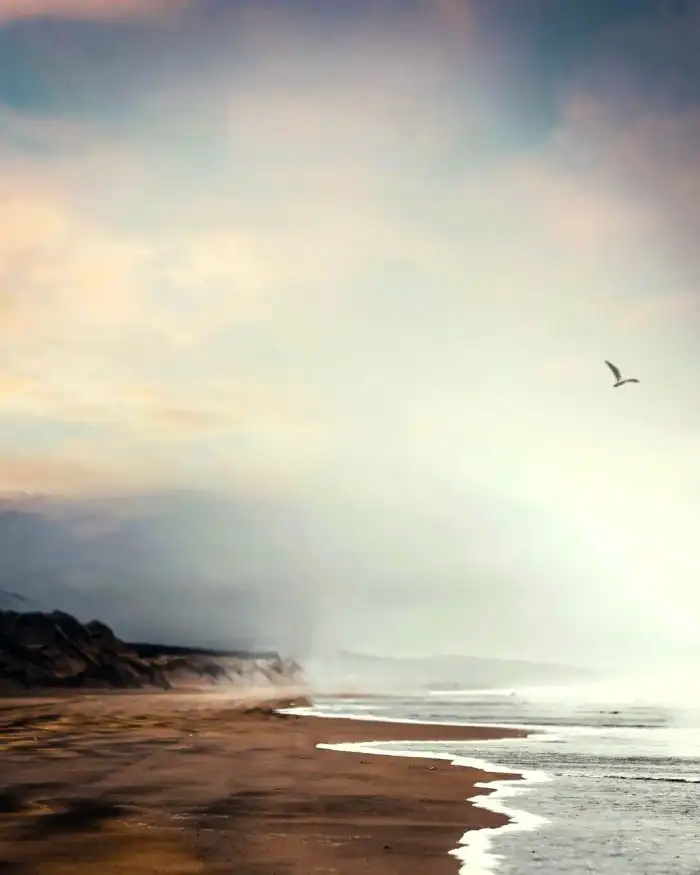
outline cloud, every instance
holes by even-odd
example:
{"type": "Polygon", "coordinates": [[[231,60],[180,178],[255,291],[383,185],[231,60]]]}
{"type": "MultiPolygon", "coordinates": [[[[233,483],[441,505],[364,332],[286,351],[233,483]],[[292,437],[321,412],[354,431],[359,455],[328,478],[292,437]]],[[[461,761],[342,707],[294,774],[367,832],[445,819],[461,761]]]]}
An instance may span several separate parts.
{"type": "MultiPolygon", "coordinates": [[[[15,115],[5,118],[7,168],[0,181],[7,220],[0,231],[0,264],[4,341],[12,356],[12,379],[33,381],[33,388],[5,408],[113,429],[133,445],[133,432],[167,441],[269,431],[255,406],[238,398],[238,385],[269,399],[262,405],[283,432],[333,435],[339,459],[347,452],[388,453],[397,432],[405,436],[407,459],[426,450],[425,439],[411,446],[407,424],[421,420],[423,405],[451,410],[452,394],[494,343],[510,345],[527,330],[529,348],[522,376],[530,390],[564,353],[561,338],[576,330],[581,357],[595,354],[650,307],[649,295],[618,291],[635,272],[621,261],[662,231],[659,218],[614,180],[617,152],[638,155],[649,144],[617,144],[618,132],[592,99],[572,98],[560,130],[536,148],[515,155],[495,143],[494,110],[467,85],[457,96],[444,86],[458,75],[453,58],[441,59],[430,39],[403,33],[394,53],[386,54],[387,33],[362,37],[360,63],[357,35],[340,41],[331,57],[291,31],[259,44],[256,30],[250,43],[266,49],[211,86],[218,112],[198,133],[205,154],[218,156],[216,181],[195,194],[196,223],[188,197],[202,169],[170,134],[169,163],[158,165],[164,132],[143,121],[126,130],[120,140],[106,139],[99,128],[15,115]],[[129,402],[123,388],[141,384],[159,395],[150,405],[129,402]],[[18,131],[45,149],[31,158],[18,144],[18,131]],[[116,166],[119,173],[116,194],[110,181],[116,166]]],[[[489,376],[491,414],[464,415],[460,428],[503,415],[496,375],[489,376]]],[[[547,395],[521,408],[542,435],[549,426],[547,395]]],[[[185,136],[190,98],[174,93],[151,95],[154,119],[159,105],[179,104],[185,136]]]]}
{"type": "MultiPolygon", "coordinates": [[[[32,492],[78,493],[95,488],[101,478],[100,471],[90,466],[69,458],[54,456],[42,458],[35,454],[25,455],[14,453],[4,453],[0,466],[0,491],[5,492],[23,491],[32,492]]],[[[112,481],[111,486],[117,485],[112,481]]],[[[99,485],[104,487],[104,482],[99,485]]]]}
{"type": "Polygon", "coordinates": [[[14,21],[38,18],[60,18],[89,21],[110,22],[149,20],[157,19],[176,12],[185,7],[191,0],[0,0],[0,26],[14,21]]]}
{"type": "MultiPolygon", "coordinates": [[[[517,650],[535,627],[541,641],[525,643],[540,656],[572,657],[596,639],[604,660],[644,634],[649,644],[665,639],[649,606],[672,595],[691,619],[700,615],[692,589],[700,562],[694,545],[699,409],[691,402],[698,360],[695,325],[697,125],[692,108],[658,104],[652,113],[628,96],[612,105],[594,78],[568,78],[552,131],[513,128],[510,106],[478,50],[442,52],[445,31],[385,27],[380,24],[345,29],[330,43],[299,25],[269,27],[269,17],[236,31],[236,53],[206,43],[211,62],[140,95],[119,120],[1,115],[0,325],[4,355],[0,392],[5,488],[72,491],[205,487],[243,495],[293,498],[295,513],[281,523],[266,509],[246,572],[255,580],[257,556],[273,556],[271,530],[291,531],[299,554],[284,553],[274,581],[302,580],[325,607],[323,633],[333,645],[344,635],[370,649],[401,637],[400,621],[387,642],[387,612],[366,610],[377,592],[393,594],[394,615],[404,618],[430,595],[434,647],[517,650]],[[610,391],[606,357],[643,380],[638,391],[610,391]],[[544,633],[536,612],[544,602],[559,619],[544,633]],[[455,618],[449,638],[439,612],[455,618]],[[483,581],[500,593],[489,602],[483,581]]],[[[222,580],[240,568],[228,554],[219,559],[222,580]]],[[[200,530],[186,545],[205,551],[200,530]]],[[[447,3],[444,20],[464,9],[447,3]]],[[[463,20],[480,44],[474,20],[463,20]]]]}
{"type": "MultiPolygon", "coordinates": [[[[5,343],[21,356],[27,347],[80,344],[81,339],[89,340],[95,330],[113,334],[134,317],[135,303],[132,286],[134,275],[147,253],[137,242],[124,240],[105,232],[75,215],[70,203],[48,194],[40,194],[29,190],[24,194],[8,191],[3,198],[6,219],[0,231],[0,276],[3,280],[0,295],[0,311],[5,343]]],[[[0,191],[4,188],[0,179],[0,191]]]]}
{"type": "Polygon", "coordinates": [[[11,398],[15,398],[22,395],[36,386],[36,382],[28,378],[10,374],[5,374],[0,377],[0,398],[6,399],[11,398]]]}

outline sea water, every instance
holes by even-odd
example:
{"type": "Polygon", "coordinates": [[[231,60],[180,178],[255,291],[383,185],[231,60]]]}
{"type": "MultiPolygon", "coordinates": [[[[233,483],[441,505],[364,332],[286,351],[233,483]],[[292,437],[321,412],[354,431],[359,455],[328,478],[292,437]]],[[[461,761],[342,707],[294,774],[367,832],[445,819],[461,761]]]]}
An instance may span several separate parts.
{"type": "Polygon", "coordinates": [[[479,839],[473,832],[461,856],[464,873],[496,869],[503,875],[605,873],[629,875],[668,875],[672,873],[700,874],[700,706],[683,702],[683,691],[674,692],[668,684],[658,686],[621,683],[585,688],[539,688],[435,693],[424,697],[318,700],[314,712],[331,716],[351,716],[401,721],[522,726],[538,731],[529,738],[470,743],[381,743],[364,750],[394,754],[437,755],[463,763],[524,772],[529,780],[522,782],[515,795],[506,783],[500,792],[479,801],[489,807],[505,807],[513,818],[513,828],[490,831],[479,839]]]}

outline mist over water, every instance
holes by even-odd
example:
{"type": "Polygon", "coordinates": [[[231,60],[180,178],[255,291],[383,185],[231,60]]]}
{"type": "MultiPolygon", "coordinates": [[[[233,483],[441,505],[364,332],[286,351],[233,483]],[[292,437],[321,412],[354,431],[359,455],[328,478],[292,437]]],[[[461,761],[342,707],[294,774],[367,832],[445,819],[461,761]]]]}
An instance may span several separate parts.
{"type": "Polygon", "coordinates": [[[617,705],[628,710],[631,706],[650,707],[667,709],[671,713],[700,712],[700,693],[695,682],[697,675],[696,668],[685,665],[673,669],[641,671],[629,671],[610,677],[602,677],[594,681],[562,684],[523,685],[507,688],[469,690],[431,691],[431,698],[445,703],[463,701],[487,696],[512,698],[516,706],[531,702],[549,706],[556,710],[563,719],[568,710],[580,707],[594,708],[598,705],[607,709],[617,705]]]}
{"type": "Polygon", "coordinates": [[[700,698],[690,678],[673,674],[622,676],[615,678],[562,684],[518,685],[509,687],[445,690],[380,697],[363,698],[361,694],[343,699],[318,695],[315,708],[322,713],[334,714],[347,711],[382,718],[402,715],[406,719],[431,722],[466,722],[533,727],[564,727],[568,733],[605,734],[622,730],[626,733],[645,732],[649,729],[673,731],[671,737],[684,738],[682,730],[691,730],[694,745],[700,744],[700,698]]]}

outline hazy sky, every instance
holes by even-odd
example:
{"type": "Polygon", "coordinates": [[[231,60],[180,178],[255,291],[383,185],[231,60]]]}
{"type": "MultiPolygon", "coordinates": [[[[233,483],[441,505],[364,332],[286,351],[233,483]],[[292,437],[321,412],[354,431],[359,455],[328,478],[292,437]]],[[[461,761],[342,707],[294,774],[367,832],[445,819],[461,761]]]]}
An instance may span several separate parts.
{"type": "MultiPolygon", "coordinates": [[[[360,0],[356,2],[189,0],[0,0],[0,324],[2,332],[0,489],[62,493],[158,493],[195,488],[221,492],[249,511],[247,543],[278,554],[259,574],[272,597],[294,579],[314,617],[314,639],[367,650],[464,652],[603,663],[629,652],[665,656],[700,640],[700,297],[700,6],[696,0],[360,0]],[[612,391],[606,357],[642,382],[612,391]],[[304,533],[279,547],[280,513],[304,533]]],[[[236,551],[209,555],[223,581],[246,581],[236,551]]],[[[193,592],[183,584],[172,603],[191,605],[193,592]]],[[[205,524],[226,531],[226,519],[213,509],[205,524]]],[[[140,616],[150,608],[147,587],[137,587],[140,616]]],[[[179,549],[198,551],[190,530],[179,549]]]]}

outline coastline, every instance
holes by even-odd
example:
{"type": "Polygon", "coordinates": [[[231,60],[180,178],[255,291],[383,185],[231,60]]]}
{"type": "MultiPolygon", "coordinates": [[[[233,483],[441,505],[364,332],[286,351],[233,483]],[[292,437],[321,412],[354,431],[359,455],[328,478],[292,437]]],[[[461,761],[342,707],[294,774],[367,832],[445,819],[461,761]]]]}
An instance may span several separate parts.
{"type": "MultiPolygon", "coordinates": [[[[552,778],[543,771],[514,769],[504,765],[471,757],[453,755],[439,750],[439,743],[419,739],[432,747],[431,751],[396,749],[390,742],[319,744],[320,749],[359,754],[436,760],[446,762],[450,765],[479,771],[485,780],[473,781],[473,788],[480,791],[466,800],[472,807],[505,816],[505,822],[496,825],[476,824],[467,826],[457,846],[447,852],[461,861],[460,871],[471,873],[491,873],[504,858],[493,850],[493,837],[505,832],[534,830],[547,823],[546,819],[504,804],[503,799],[513,797],[528,789],[530,784],[547,782],[552,778]]],[[[487,739],[473,738],[473,742],[487,739]]],[[[405,740],[394,744],[402,745],[405,740]]]]}
{"type": "MultiPolygon", "coordinates": [[[[74,698],[31,705],[13,700],[0,710],[5,728],[0,727],[0,784],[7,787],[20,820],[39,805],[49,819],[80,804],[85,811],[109,804],[114,813],[98,828],[76,822],[59,836],[63,850],[48,842],[28,844],[4,814],[1,818],[0,857],[16,863],[18,874],[59,875],[55,861],[63,858],[77,875],[110,873],[107,836],[116,829],[140,830],[141,840],[168,844],[167,870],[172,874],[236,872],[240,875],[281,872],[293,875],[325,870],[356,875],[455,875],[466,858],[489,864],[488,839],[494,830],[512,827],[512,814],[499,800],[516,792],[522,775],[466,758],[456,760],[447,754],[384,755],[389,741],[444,742],[526,737],[524,730],[495,727],[450,726],[307,716],[258,710],[245,713],[233,699],[171,695],[74,698]],[[82,863],[87,830],[100,853],[82,863]]],[[[116,875],[154,875],[163,871],[164,857],[143,850],[129,862],[121,858],[116,875]]]]}
{"type": "Polygon", "coordinates": [[[378,734],[377,725],[383,726],[381,733],[391,736],[385,740],[321,743],[319,749],[365,755],[436,761],[469,770],[471,785],[477,792],[465,800],[470,807],[505,817],[501,823],[471,822],[466,826],[457,846],[448,851],[449,855],[457,858],[461,864],[459,872],[489,873],[496,869],[503,857],[493,850],[493,838],[500,833],[535,830],[548,822],[545,818],[504,804],[503,800],[512,798],[529,789],[530,785],[551,781],[551,776],[540,770],[516,769],[503,764],[468,756],[458,756],[439,749],[460,741],[520,740],[546,728],[521,725],[514,726],[438,721],[425,722],[415,719],[406,720],[385,716],[354,714],[343,715],[310,707],[303,706],[284,709],[285,713],[332,721],[351,722],[367,728],[378,734]],[[405,749],[404,742],[414,742],[412,749],[405,749]],[[475,780],[474,770],[481,774],[482,780],[475,780]],[[426,749],[415,748],[422,742],[426,742],[426,749]]]}

